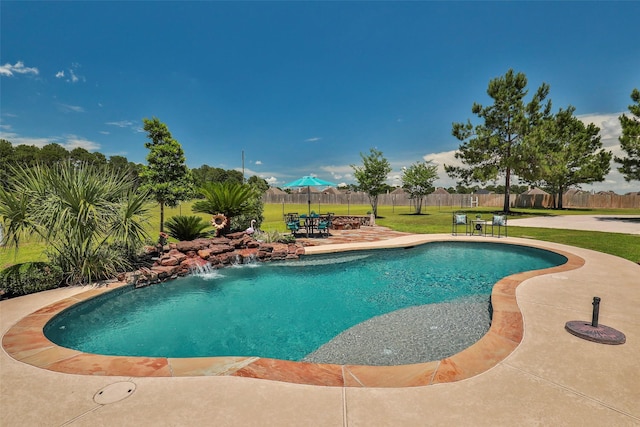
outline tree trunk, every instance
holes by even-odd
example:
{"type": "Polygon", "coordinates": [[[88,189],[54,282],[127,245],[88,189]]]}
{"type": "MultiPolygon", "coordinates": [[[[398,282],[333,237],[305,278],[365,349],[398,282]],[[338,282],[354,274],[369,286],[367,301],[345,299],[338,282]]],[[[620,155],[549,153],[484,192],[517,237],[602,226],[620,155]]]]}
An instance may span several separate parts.
{"type": "Polygon", "coordinates": [[[558,194],[558,209],[563,209],[563,189],[562,185],[559,189],[558,194]]]}
{"type": "Polygon", "coordinates": [[[161,233],[164,232],[164,203],[162,202],[160,202],[160,231],[161,233]]]}
{"type": "Polygon", "coordinates": [[[506,214],[510,212],[510,178],[511,172],[510,168],[506,168],[505,181],[505,195],[503,207],[503,212],[506,214]]]}
{"type": "Polygon", "coordinates": [[[376,195],[372,197],[372,206],[374,217],[377,217],[377,211],[378,199],[378,195],[376,195]]]}

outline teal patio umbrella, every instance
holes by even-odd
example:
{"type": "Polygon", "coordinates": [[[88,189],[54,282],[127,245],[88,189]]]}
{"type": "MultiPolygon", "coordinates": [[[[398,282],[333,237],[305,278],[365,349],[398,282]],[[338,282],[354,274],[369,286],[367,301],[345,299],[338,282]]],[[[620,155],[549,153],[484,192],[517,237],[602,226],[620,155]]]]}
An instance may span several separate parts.
{"type": "Polygon", "coordinates": [[[303,177],[282,186],[288,188],[300,188],[307,187],[308,201],[308,213],[310,216],[311,210],[310,206],[311,204],[311,196],[310,187],[336,187],[336,184],[328,181],[323,180],[313,176],[303,176],[303,177]]]}

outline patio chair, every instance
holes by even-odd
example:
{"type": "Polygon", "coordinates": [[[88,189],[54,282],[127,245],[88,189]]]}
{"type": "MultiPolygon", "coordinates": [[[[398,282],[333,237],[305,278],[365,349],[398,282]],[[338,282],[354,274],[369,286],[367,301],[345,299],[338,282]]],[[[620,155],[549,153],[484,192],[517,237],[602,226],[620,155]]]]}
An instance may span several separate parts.
{"type": "Polygon", "coordinates": [[[496,237],[495,230],[497,227],[497,236],[499,239],[503,231],[504,237],[507,237],[507,215],[493,215],[491,223],[491,235],[496,237]]]}
{"type": "Polygon", "coordinates": [[[452,220],[452,235],[458,235],[458,227],[464,227],[466,236],[470,233],[470,223],[467,214],[463,212],[454,212],[452,220]]]}
{"type": "Polygon", "coordinates": [[[286,216],[286,223],[287,229],[291,231],[291,233],[295,236],[298,232],[300,228],[300,221],[299,217],[297,213],[288,213],[286,216]]]}
{"type": "Polygon", "coordinates": [[[330,214],[325,217],[320,218],[320,219],[317,226],[318,233],[322,236],[328,237],[329,235],[329,230],[331,223],[331,216],[330,214]]]}
{"type": "Polygon", "coordinates": [[[299,221],[299,215],[296,211],[295,213],[291,212],[293,213],[287,213],[284,218],[285,222],[289,223],[287,222],[299,221]]]}

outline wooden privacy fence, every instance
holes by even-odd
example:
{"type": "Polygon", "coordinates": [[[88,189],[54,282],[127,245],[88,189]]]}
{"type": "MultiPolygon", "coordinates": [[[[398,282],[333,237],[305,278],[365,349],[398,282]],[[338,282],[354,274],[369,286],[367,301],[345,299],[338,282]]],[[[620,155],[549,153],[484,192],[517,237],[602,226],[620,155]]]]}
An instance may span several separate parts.
{"type": "MultiPolygon", "coordinates": [[[[636,194],[625,195],[577,193],[563,195],[563,208],[623,208],[640,209],[640,195],[636,194]]],[[[505,196],[501,194],[480,194],[476,195],[462,194],[429,194],[423,200],[423,206],[437,206],[457,208],[482,207],[491,207],[502,208],[505,196]]],[[[369,196],[361,192],[336,194],[311,193],[311,209],[321,211],[323,205],[370,205],[369,196]]],[[[553,208],[553,196],[544,194],[526,195],[510,195],[510,206],[514,208],[553,208]]],[[[263,203],[274,204],[307,204],[308,194],[264,194],[263,203]]],[[[378,204],[382,206],[413,206],[414,202],[407,194],[384,194],[379,196],[378,204]]]]}

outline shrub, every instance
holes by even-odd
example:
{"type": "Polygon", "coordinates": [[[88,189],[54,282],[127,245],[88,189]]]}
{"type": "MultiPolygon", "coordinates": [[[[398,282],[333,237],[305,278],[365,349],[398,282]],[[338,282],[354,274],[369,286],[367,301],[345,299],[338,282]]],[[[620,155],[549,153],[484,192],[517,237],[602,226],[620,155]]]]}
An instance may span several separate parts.
{"type": "Polygon", "coordinates": [[[66,284],[84,284],[115,275],[129,260],[119,258],[120,252],[107,250],[105,242],[116,242],[126,245],[129,252],[137,252],[147,235],[143,225],[149,214],[147,195],[136,190],[135,184],[124,171],[118,171],[90,164],[67,161],[49,165],[39,165],[29,168],[18,166],[11,168],[11,181],[9,185],[0,187],[0,220],[3,221],[6,244],[18,248],[22,239],[37,236],[45,241],[51,263],[58,265],[64,273],[66,284]]]}
{"type": "Polygon", "coordinates": [[[263,232],[256,233],[255,238],[259,241],[266,243],[283,243],[287,244],[291,243],[295,243],[296,240],[294,236],[290,234],[283,234],[277,231],[267,231],[263,232]]]}
{"type": "Polygon", "coordinates": [[[210,226],[201,217],[195,216],[172,216],[165,224],[169,235],[174,238],[181,241],[190,241],[199,238],[207,237],[211,235],[211,231],[204,231],[210,226]]]}
{"type": "Polygon", "coordinates": [[[55,265],[44,262],[28,262],[14,265],[0,272],[0,288],[6,291],[7,296],[11,297],[29,294],[59,287],[63,279],[63,273],[61,269],[55,265]]]}

